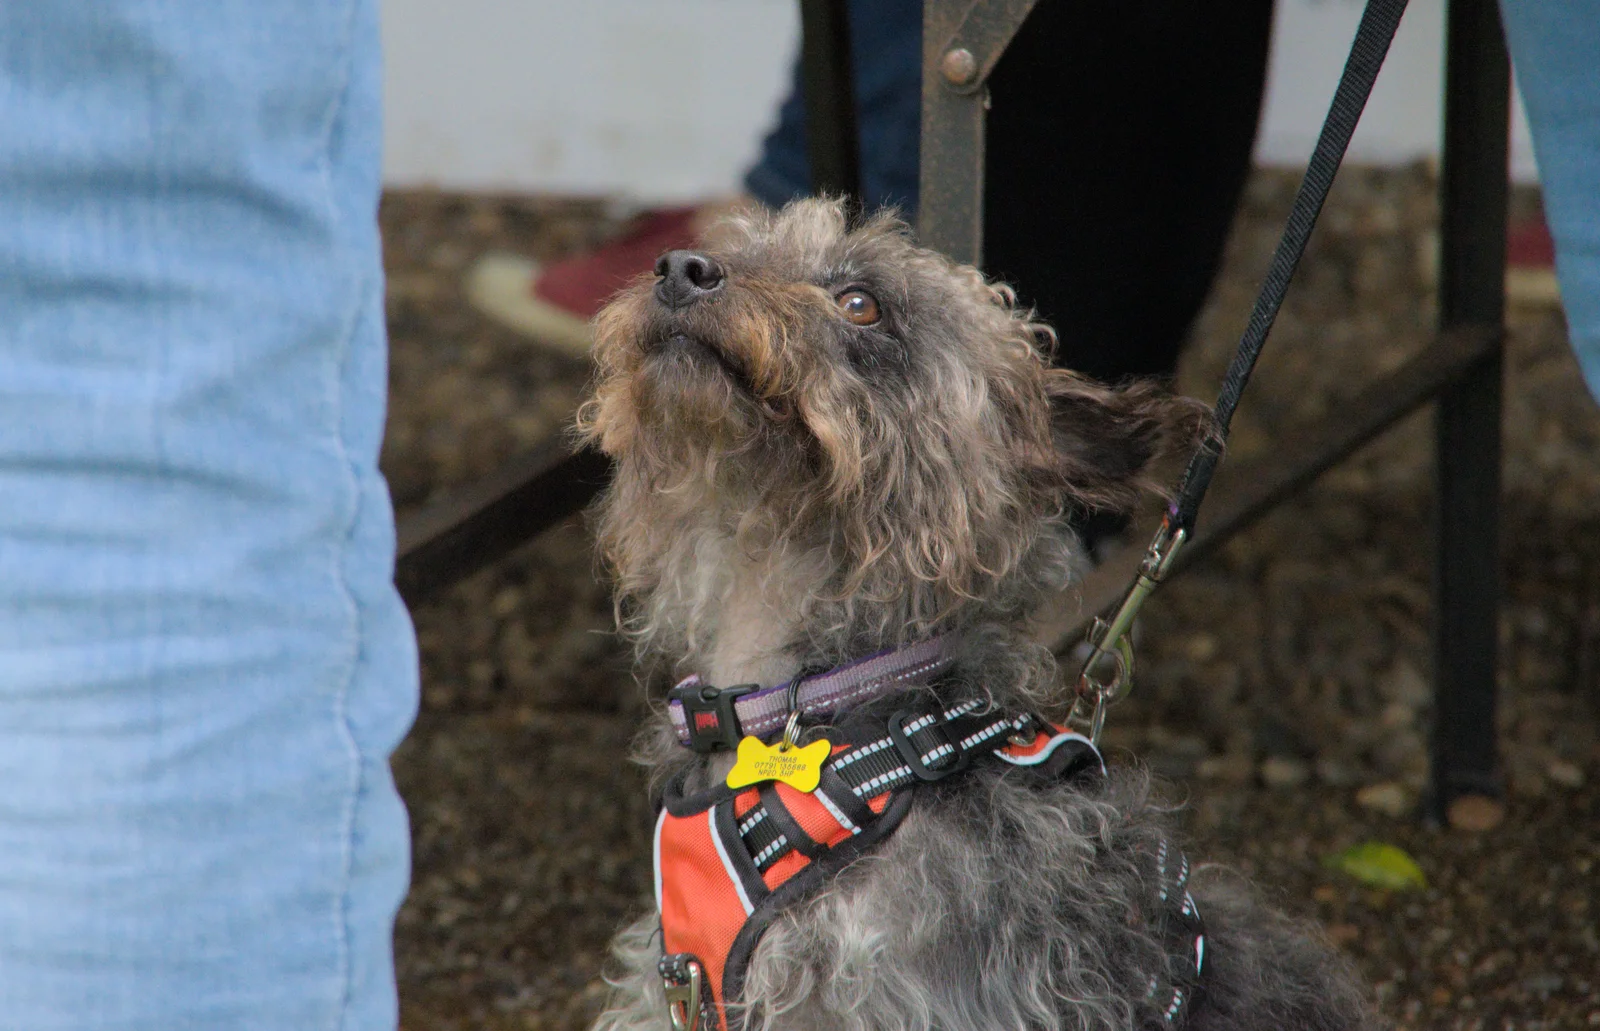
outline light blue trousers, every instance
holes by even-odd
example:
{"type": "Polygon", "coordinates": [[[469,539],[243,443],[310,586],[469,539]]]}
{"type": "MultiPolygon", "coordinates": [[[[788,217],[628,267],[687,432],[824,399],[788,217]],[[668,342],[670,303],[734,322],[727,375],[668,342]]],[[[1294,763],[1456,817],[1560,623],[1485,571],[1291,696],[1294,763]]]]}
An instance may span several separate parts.
{"type": "Polygon", "coordinates": [[[1571,342],[1592,394],[1600,400],[1600,5],[1592,0],[1502,0],[1501,7],[1517,80],[1524,98],[1540,172],[1546,214],[1556,247],[1556,266],[1571,342]]]}
{"type": "Polygon", "coordinates": [[[391,924],[408,879],[408,826],[386,760],[414,717],[418,677],[411,626],[392,586],[393,516],[376,463],[384,411],[385,345],[378,235],[380,58],[375,0],[12,0],[0,3],[0,1027],[10,1030],[391,1029],[396,1023],[391,924]]]}

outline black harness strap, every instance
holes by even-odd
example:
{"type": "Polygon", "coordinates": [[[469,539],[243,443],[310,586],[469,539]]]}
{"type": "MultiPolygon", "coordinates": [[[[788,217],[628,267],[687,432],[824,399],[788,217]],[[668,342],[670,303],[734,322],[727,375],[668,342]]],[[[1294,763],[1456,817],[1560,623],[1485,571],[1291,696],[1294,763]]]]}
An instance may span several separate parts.
{"type": "Polygon", "coordinates": [[[1205,444],[1192,459],[1169,515],[1170,527],[1190,532],[1222,451],[1233,414],[1280,309],[1294,273],[1303,254],[1406,7],[1408,0],[1368,0],[1334,97],[1278,245],[1234,357],[1226,373],[1215,409],[1216,436],[1205,444]]]}

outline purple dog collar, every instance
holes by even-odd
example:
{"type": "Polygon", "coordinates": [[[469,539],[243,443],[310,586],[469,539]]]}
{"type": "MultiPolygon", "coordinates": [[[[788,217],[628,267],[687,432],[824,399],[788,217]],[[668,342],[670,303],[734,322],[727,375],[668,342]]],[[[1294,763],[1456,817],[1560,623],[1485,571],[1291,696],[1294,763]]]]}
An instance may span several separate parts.
{"type": "MultiPolygon", "coordinates": [[[[681,744],[699,752],[735,747],[743,735],[763,737],[782,728],[789,715],[789,682],[767,687],[752,684],[720,689],[703,683],[699,675],[690,675],[669,693],[668,713],[681,744]]],[[[796,704],[803,716],[829,716],[906,686],[924,685],[949,668],[954,662],[952,639],[943,635],[896,650],[886,650],[801,680],[796,689],[796,704]]]]}

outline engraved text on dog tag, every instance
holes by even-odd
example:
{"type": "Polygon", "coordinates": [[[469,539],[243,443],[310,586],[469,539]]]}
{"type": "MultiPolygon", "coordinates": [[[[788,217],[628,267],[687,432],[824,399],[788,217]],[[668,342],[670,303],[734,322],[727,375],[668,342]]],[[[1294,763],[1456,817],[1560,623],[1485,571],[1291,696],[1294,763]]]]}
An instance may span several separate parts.
{"type": "Polygon", "coordinates": [[[799,791],[809,793],[817,788],[823,763],[831,753],[831,743],[824,738],[803,746],[766,745],[756,737],[746,736],[739,742],[736,761],[727,778],[728,787],[736,789],[767,781],[779,781],[799,791]]]}

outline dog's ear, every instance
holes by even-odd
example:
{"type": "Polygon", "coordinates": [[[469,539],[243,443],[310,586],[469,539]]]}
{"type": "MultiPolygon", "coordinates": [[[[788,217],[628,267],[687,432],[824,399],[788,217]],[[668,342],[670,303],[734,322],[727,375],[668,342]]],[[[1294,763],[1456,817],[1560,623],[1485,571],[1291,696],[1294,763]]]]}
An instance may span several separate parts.
{"type": "Polygon", "coordinates": [[[1066,370],[1052,369],[1046,375],[1052,443],[1051,474],[1069,502],[1090,509],[1129,512],[1146,494],[1166,492],[1167,487],[1152,477],[1161,459],[1176,455],[1186,456],[1211,430],[1210,410],[1198,401],[1174,395],[1153,380],[1110,388],[1066,370]]]}

